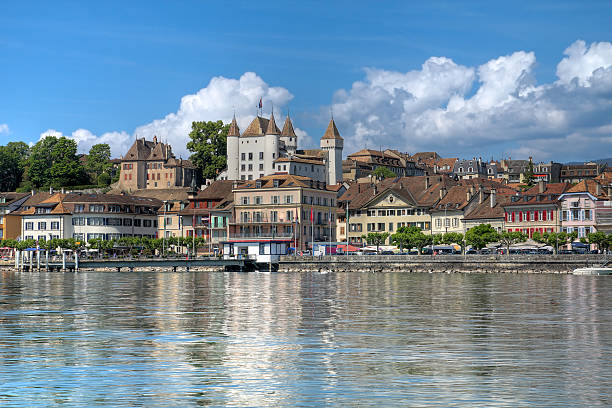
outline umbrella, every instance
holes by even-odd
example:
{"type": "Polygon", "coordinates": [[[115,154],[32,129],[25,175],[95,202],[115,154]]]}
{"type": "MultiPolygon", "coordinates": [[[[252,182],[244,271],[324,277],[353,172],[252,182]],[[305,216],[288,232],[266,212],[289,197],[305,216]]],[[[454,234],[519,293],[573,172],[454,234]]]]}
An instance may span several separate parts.
{"type": "Polygon", "coordinates": [[[345,244],[343,245],[339,245],[337,246],[337,250],[341,250],[345,252],[355,252],[359,250],[360,249],[356,247],[349,244],[347,250],[347,245],[345,244]]]}

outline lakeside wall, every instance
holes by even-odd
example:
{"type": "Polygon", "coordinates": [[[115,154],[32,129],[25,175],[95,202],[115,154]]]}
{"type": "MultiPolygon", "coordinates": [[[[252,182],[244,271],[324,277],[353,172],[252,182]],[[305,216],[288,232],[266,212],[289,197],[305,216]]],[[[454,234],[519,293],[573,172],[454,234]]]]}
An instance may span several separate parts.
{"type": "Polygon", "coordinates": [[[565,274],[572,273],[576,268],[596,265],[600,265],[610,258],[603,255],[513,255],[509,256],[499,255],[449,255],[427,256],[386,255],[382,256],[369,255],[367,256],[334,256],[314,257],[286,256],[282,257],[279,265],[279,272],[296,272],[305,270],[343,272],[420,272],[439,273],[542,273],[565,274]]]}

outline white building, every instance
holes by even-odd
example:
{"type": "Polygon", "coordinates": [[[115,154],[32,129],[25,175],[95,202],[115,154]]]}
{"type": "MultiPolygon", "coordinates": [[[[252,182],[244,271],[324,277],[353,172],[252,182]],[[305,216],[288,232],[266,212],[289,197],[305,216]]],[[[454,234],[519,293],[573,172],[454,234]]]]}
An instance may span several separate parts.
{"type": "Polygon", "coordinates": [[[342,181],[342,157],[343,141],[332,118],[325,133],[321,140],[319,154],[313,157],[312,152],[307,154],[297,149],[297,137],[290,118],[287,114],[282,132],[277,126],[272,112],[270,119],[258,116],[251,122],[245,131],[241,134],[235,118],[231,122],[227,138],[227,169],[219,178],[231,180],[253,180],[280,172],[319,179],[315,175],[320,166],[325,166],[325,176],[320,180],[330,184],[335,184],[342,181]],[[285,158],[298,158],[318,161],[307,168],[299,165],[287,166],[287,170],[277,167],[287,165],[278,163],[278,160],[285,158]],[[317,169],[313,168],[316,163],[317,169]]]}
{"type": "Polygon", "coordinates": [[[92,194],[71,193],[67,194],[56,193],[44,200],[20,211],[21,219],[21,239],[48,240],[55,238],[73,238],[86,242],[93,238],[101,238],[107,240],[130,236],[155,238],[157,234],[157,210],[161,205],[161,201],[149,198],[120,195],[92,194]]]}

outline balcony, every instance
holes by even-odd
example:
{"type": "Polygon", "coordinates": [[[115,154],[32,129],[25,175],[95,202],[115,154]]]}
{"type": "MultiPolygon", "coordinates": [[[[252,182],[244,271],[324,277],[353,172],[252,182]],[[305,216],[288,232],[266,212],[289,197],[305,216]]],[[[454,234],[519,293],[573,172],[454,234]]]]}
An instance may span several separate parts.
{"type": "Polygon", "coordinates": [[[291,233],[280,232],[276,233],[272,233],[268,231],[261,231],[263,232],[239,233],[230,234],[229,240],[254,239],[260,239],[264,240],[275,239],[287,239],[287,238],[291,239],[295,236],[291,233]]]}

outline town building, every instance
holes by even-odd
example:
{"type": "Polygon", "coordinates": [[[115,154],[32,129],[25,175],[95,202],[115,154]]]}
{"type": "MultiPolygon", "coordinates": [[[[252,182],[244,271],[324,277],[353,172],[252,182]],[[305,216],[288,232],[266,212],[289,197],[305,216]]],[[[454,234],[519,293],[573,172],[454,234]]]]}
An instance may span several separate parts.
{"type": "Polygon", "coordinates": [[[501,171],[502,169],[501,177],[507,180],[508,183],[523,183],[525,180],[525,173],[527,173],[529,166],[529,160],[522,160],[504,159],[500,161],[501,171]]]}
{"type": "Polygon", "coordinates": [[[94,238],[109,240],[124,237],[144,237],[155,238],[157,234],[157,210],[162,203],[155,199],[122,195],[71,193],[54,193],[42,200],[27,200],[17,213],[21,218],[21,239],[47,240],[57,238],[74,238],[85,243],[94,238]]]}
{"type": "Polygon", "coordinates": [[[440,200],[441,190],[447,189],[457,183],[446,176],[430,176],[405,177],[396,179],[388,178],[376,183],[354,183],[349,188],[340,198],[340,208],[337,212],[338,216],[338,234],[344,238],[348,237],[348,242],[360,244],[364,242],[363,236],[370,232],[387,232],[391,234],[395,233],[400,226],[416,226],[428,234],[432,233],[430,209],[440,200]]]}
{"type": "Polygon", "coordinates": [[[518,194],[511,197],[511,201],[504,205],[505,215],[505,227],[507,231],[521,231],[531,238],[536,231],[540,233],[549,232],[558,232],[562,229],[559,214],[560,206],[559,197],[571,187],[566,183],[547,183],[540,181],[537,185],[531,188],[522,194],[518,194]]]}
{"type": "Polygon", "coordinates": [[[143,138],[136,140],[125,155],[121,158],[120,171],[120,177],[116,189],[126,192],[133,192],[140,189],[162,189],[186,187],[190,186],[192,178],[196,177],[196,168],[189,160],[177,159],[173,153],[170,145],[158,141],[156,135],[151,142],[143,138]]]}
{"type": "Polygon", "coordinates": [[[188,195],[189,188],[183,187],[182,188],[166,189],[145,189],[136,191],[132,195],[134,196],[152,198],[159,200],[162,204],[157,210],[158,228],[157,236],[166,238],[175,237],[180,237],[184,236],[180,211],[184,209],[189,204],[188,195]]]}
{"type": "Polygon", "coordinates": [[[505,231],[505,219],[506,219],[504,207],[506,204],[510,203],[512,195],[506,194],[499,194],[495,187],[487,191],[483,191],[483,197],[478,200],[477,204],[466,213],[463,219],[465,233],[470,229],[482,224],[489,224],[498,232],[505,231]]]}
{"type": "MultiPolygon", "coordinates": [[[[478,201],[474,199],[475,193],[475,186],[457,185],[447,189],[443,187],[440,190],[440,199],[430,211],[432,226],[432,234],[442,234],[450,232],[461,233],[465,233],[464,229],[463,220],[465,212],[478,201]]],[[[480,188],[481,200],[483,192],[480,188]]]]}
{"type": "Polygon", "coordinates": [[[273,112],[268,120],[258,115],[241,134],[235,116],[231,122],[227,137],[227,170],[221,178],[229,180],[254,180],[280,172],[300,176],[321,178],[315,174],[321,165],[325,165],[325,177],[324,181],[328,184],[335,184],[342,181],[342,159],[343,141],[332,117],[320,142],[320,152],[314,157],[307,152],[297,149],[298,139],[288,114],[282,131],[277,127],[273,112]],[[298,163],[297,159],[316,161],[306,168],[303,163],[298,163]],[[291,158],[297,156],[292,162],[277,161],[284,158],[291,158]]]}
{"type": "MultiPolygon", "coordinates": [[[[570,233],[576,231],[579,239],[585,237],[590,233],[599,231],[598,221],[605,230],[605,221],[612,213],[606,214],[606,205],[597,205],[600,203],[610,202],[610,197],[607,190],[603,188],[599,183],[590,179],[582,181],[569,189],[559,197],[561,208],[561,230],[570,233]]],[[[609,212],[612,212],[612,207],[609,207],[609,212]]]]}
{"type": "Polygon", "coordinates": [[[587,179],[593,179],[599,176],[606,169],[606,165],[592,162],[580,164],[565,164],[560,167],[560,181],[566,183],[578,183],[587,179]]]}
{"type": "Polygon", "coordinates": [[[194,185],[188,192],[188,205],[179,211],[182,229],[181,236],[195,238],[193,237],[203,238],[210,245],[203,250],[207,252],[217,252],[221,249],[223,241],[227,239],[229,223],[233,220],[233,196],[232,191],[234,187],[241,183],[230,180],[216,180],[202,190],[197,190],[194,185]]]}
{"type": "Polygon", "coordinates": [[[472,159],[461,159],[456,161],[454,165],[453,172],[453,176],[458,179],[488,178],[486,163],[479,158],[474,158],[472,159]]]}
{"type": "Polygon", "coordinates": [[[0,192],[0,241],[8,239],[17,239],[20,234],[20,218],[15,215],[10,215],[15,211],[31,196],[29,193],[0,192]]]}
{"type": "Polygon", "coordinates": [[[551,162],[541,162],[533,165],[534,179],[536,181],[544,181],[548,183],[556,183],[560,182],[560,177],[562,164],[558,163],[550,161],[551,162]]]}
{"type": "Polygon", "coordinates": [[[292,243],[297,248],[303,250],[310,248],[312,241],[335,241],[335,217],[337,193],[326,184],[306,177],[284,174],[275,174],[234,186],[234,218],[230,223],[228,242],[233,243],[256,241],[261,242],[282,239],[292,243]]]}

